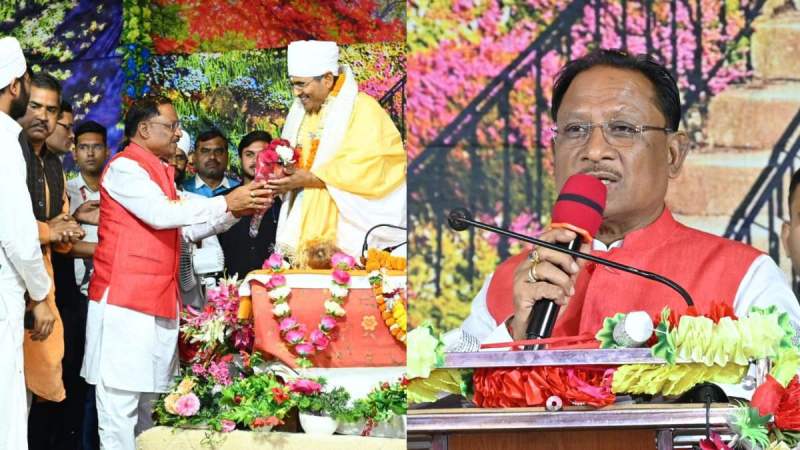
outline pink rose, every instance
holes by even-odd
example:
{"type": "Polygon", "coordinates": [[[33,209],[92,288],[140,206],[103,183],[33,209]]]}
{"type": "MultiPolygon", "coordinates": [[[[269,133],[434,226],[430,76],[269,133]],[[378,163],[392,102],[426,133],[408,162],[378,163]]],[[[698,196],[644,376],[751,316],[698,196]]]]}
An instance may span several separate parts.
{"type": "Polygon", "coordinates": [[[355,259],[351,256],[347,254],[343,253],[335,253],[331,259],[331,263],[334,268],[338,268],[346,270],[352,269],[356,263],[355,259]]]}
{"type": "Polygon", "coordinates": [[[343,285],[347,284],[350,280],[350,274],[344,270],[338,269],[333,271],[332,276],[334,281],[338,284],[343,285]]]}
{"type": "Polygon", "coordinates": [[[319,328],[323,331],[328,332],[335,328],[336,326],[336,320],[329,316],[324,316],[320,321],[319,328]]]}
{"type": "Polygon", "coordinates": [[[200,402],[198,397],[194,393],[190,393],[180,397],[175,404],[175,409],[178,414],[182,416],[187,417],[195,415],[199,410],[200,406],[200,402]]]}
{"type": "Polygon", "coordinates": [[[292,381],[287,384],[292,392],[304,394],[308,395],[313,394],[320,392],[322,388],[321,384],[315,381],[306,379],[299,379],[292,381]]]}
{"type": "Polygon", "coordinates": [[[295,346],[295,349],[296,353],[302,356],[306,356],[310,355],[314,353],[314,345],[313,345],[309,343],[300,343],[295,346]]]}
{"type": "Polygon", "coordinates": [[[296,330],[294,330],[287,333],[286,332],[285,339],[286,341],[292,344],[297,344],[301,343],[304,339],[304,335],[303,333],[296,330]]]}
{"type": "Polygon", "coordinates": [[[298,321],[293,317],[286,317],[279,322],[279,328],[281,332],[285,332],[289,331],[298,327],[298,321]]]}
{"type": "Polygon", "coordinates": [[[286,279],[284,275],[277,274],[272,276],[266,286],[269,289],[286,285],[286,279]]]}
{"type": "Polygon", "coordinates": [[[323,350],[330,344],[330,340],[324,333],[319,330],[315,330],[311,332],[310,337],[311,343],[319,350],[323,350]]]}
{"type": "Polygon", "coordinates": [[[236,427],[236,423],[230,420],[224,419],[222,421],[221,419],[222,431],[225,433],[233,431],[236,427]]]}

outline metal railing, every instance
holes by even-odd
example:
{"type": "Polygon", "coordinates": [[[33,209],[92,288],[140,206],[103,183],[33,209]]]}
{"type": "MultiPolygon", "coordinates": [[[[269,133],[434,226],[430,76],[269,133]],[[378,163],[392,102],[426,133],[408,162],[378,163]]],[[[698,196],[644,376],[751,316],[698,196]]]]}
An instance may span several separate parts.
{"type": "MultiPolygon", "coordinates": [[[[539,220],[548,213],[554,194],[551,180],[544,167],[546,152],[550,151],[550,145],[542,137],[549,101],[544,92],[541,59],[553,51],[566,61],[572,58],[572,30],[590,7],[594,12],[594,42],[599,42],[608,29],[601,27],[601,20],[610,3],[598,0],[568,2],[554,20],[509,64],[484,87],[454,119],[409,162],[409,218],[414,228],[432,223],[435,230],[435,242],[424,242],[412,251],[416,254],[423,254],[429,265],[434,268],[436,295],[440,295],[443,261],[443,231],[445,223],[441,213],[456,206],[465,206],[474,212],[499,216],[500,227],[508,228],[514,216],[524,209],[530,209],[539,220]],[[512,108],[515,83],[524,78],[532,78],[534,85],[533,130],[519,128],[515,123],[512,108]],[[484,134],[487,123],[501,126],[499,136],[487,144],[484,134]],[[534,133],[532,149],[519,144],[525,132],[534,133]],[[525,204],[512,201],[512,191],[522,194],[525,204]],[[521,168],[521,174],[515,174],[512,167],[521,168]],[[499,204],[499,215],[494,206],[499,204]]],[[[685,113],[710,94],[709,82],[720,71],[726,58],[735,49],[730,44],[752,34],[752,24],[766,0],[758,0],[742,6],[745,22],[737,35],[719,44],[725,56],[704,72],[703,47],[703,18],[714,13],[722,30],[728,25],[728,14],[723,0],[714,11],[703,11],[703,1],[670,0],[669,45],[662,49],[653,40],[651,32],[657,21],[653,0],[635,2],[643,9],[646,18],[644,35],[647,54],[664,63],[676,74],[678,37],[677,13],[679,2],[690,11],[689,24],[681,24],[691,28],[697,44],[693,54],[693,69],[682,75],[691,87],[683,92],[684,102],[681,113],[685,113]]],[[[476,238],[474,230],[470,229],[464,258],[466,266],[462,274],[474,289],[476,238]]],[[[628,43],[628,0],[620,0],[623,13],[619,17],[609,14],[615,23],[614,30],[623,46],[628,43]]],[[[497,244],[501,260],[509,256],[509,243],[502,237],[497,244]]]]}
{"type": "Polygon", "coordinates": [[[406,97],[405,87],[406,83],[406,74],[400,79],[378,100],[381,105],[390,115],[393,121],[397,127],[403,139],[405,140],[405,119],[406,97]]]}

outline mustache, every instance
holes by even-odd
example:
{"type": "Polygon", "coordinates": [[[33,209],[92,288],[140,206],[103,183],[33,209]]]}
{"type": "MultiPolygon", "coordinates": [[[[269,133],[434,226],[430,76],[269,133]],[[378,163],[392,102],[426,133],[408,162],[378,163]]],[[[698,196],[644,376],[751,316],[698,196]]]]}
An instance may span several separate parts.
{"type": "Polygon", "coordinates": [[[619,178],[623,177],[622,176],[621,172],[614,168],[603,164],[593,164],[592,166],[582,169],[579,173],[585,174],[589,173],[593,173],[602,172],[611,174],[619,178]]]}
{"type": "Polygon", "coordinates": [[[45,121],[35,120],[31,122],[31,128],[39,128],[37,127],[44,128],[45,130],[49,130],[49,124],[45,121]]]}

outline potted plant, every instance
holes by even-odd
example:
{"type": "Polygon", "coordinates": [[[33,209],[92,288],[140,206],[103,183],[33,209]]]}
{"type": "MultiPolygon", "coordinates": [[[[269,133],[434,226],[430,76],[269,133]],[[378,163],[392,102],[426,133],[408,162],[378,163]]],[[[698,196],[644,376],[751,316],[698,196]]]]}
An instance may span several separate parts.
{"type": "Polygon", "coordinates": [[[408,380],[404,377],[395,383],[384,382],[368,394],[366,402],[370,411],[367,422],[367,428],[363,434],[377,437],[388,437],[405,438],[405,424],[404,419],[407,412],[407,390],[408,380]]]}
{"type": "Polygon", "coordinates": [[[307,434],[317,434],[330,435],[337,429],[338,425],[337,417],[341,416],[346,410],[350,395],[344,388],[340,387],[328,390],[323,390],[325,379],[299,379],[288,382],[287,386],[292,393],[294,403],[298,407],[300,424],[307,434]]]}
{"type": "Polygon", "coordinates": [[[256,431],[270,431],[273,427],[283,423],[283,418],[293,406],[288,389],[270,372],[252,375],[248,377],[238,379],[222,390],[220,402],[220,412],[213,424],[215,428],[219,428],[223,431],[229,431],[234,428],[241,428],[256,431]]]}
{"type": "Polygon", "coordinates": [[[366,426],[366,421],[370,414],[371,409],[366,399],[357,399],[352,406],[346,407],[337,418],[339,425],[335,433],[347,435],[362,435],[366,426]]]}

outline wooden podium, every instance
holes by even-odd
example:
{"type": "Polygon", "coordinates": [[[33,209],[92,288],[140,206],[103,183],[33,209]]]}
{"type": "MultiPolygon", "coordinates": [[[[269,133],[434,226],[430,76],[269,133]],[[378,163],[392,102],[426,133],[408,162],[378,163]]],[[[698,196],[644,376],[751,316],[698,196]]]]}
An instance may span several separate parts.
{"type": "MultiPolygon", "coordinates": [[[[666,450],[682,448],[689,449],[705,436],[707,419],[711,429],[721,434],[726,441],[731,437],[727,422],[736,407],[728,404],[713,404],[708,410],[703,404],[684,404],[662,403],[647,404],[621,403],[602,408],[569,406],[559,411],[549,411],[544,408],[480,408],[468,407],[447,409],[427,408],[423,407],[408,410],[408,449],[459,450],[534,450],[545,449],[568,450],[666,450]]],[[[652,356],[649,348],[637,349],[591,350],[553,350],[498,352],[445,353],[445,368],[459,368],[585,365],[664,364],[664,360],[652,356]]],[[[764,381],[764,370],[757,372],[757,385],[764,381]]]]}

